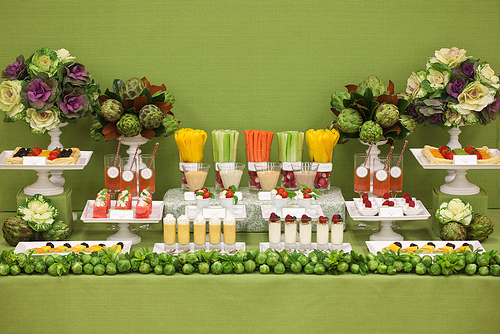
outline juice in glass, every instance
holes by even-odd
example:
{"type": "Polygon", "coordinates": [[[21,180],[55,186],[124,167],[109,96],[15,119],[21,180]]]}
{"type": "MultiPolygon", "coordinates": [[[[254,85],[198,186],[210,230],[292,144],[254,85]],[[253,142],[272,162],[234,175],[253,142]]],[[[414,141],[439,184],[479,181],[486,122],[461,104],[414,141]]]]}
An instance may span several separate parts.
{"type": "Polygon", "coordinates": [[[221,222],[220,218],[216,216],[212,216],[209,220],[209,242],[212,250],[213,249],[217,249],[220,247],[221,239],[221,222]]]}
{"type": "Polygon", "coordinates": [[[379,170],[374,173],[373,186],[373,193],[375,196],[382,197],[385,193],[389,193],[390,189],[390,183],[389,174],[386,170],[382,169],[379,170]]]}
{"type": "Polygon", "coordinates": [[[206,239],[206,221],[204,217],[200,215],[194,219],[193,224],[193,230],[194,240],[195,250],[205,249],[206,239]]]}
{"type": "Polygon", "coordinates": [[[141,154],[139,158],[139,192],[140,192],[149,187],[148,191],[152,194],[155,192],[155,159],[152,154],[141,154]]]}
{"type": "Polygon", "coordinates": [[[229,216],[224,218],[223,222],[224,232],[224,243],[226,250],[230,250],[234,249],[235,242],[236,236],[236,221],[234,217],[233,216],[229,216]]]}
{"type": "Polygon", "coordinates": [[[132,197],[137,196],[137,163],[133,162],[133,158],[127,157],[121,159],[121,163],[120,166],[121,170],[120,185],[120,190],[122,191],[129,187],[131,188],[129,190],[132,196],[132,197]]]}
{"type": "Polygon", "coordinates": [[[365,164],[366,160],[366,155],[360,154],[355,154],[354,163],[354,191],[359,194],[364,193],[368,193],[370,190],[370,171],[368,163],[365,164]]]}
{"type": "Polygon", "coordinates": [[[402,192],[403,176],[403,161],[402,156],[391,156],[390,158],[391,166],[389,174],[390,182],[390,191],[393,195],[394,197],[397,193],[402,192]]]}
{"type": "Polygon", "coordinates": [[[190,237],[190,232],[189,219],[186,215],[182,215],[178,217],[177,222],[177,233],[179,248],[180,251],[188,250],[189,249],[190,237]]]}

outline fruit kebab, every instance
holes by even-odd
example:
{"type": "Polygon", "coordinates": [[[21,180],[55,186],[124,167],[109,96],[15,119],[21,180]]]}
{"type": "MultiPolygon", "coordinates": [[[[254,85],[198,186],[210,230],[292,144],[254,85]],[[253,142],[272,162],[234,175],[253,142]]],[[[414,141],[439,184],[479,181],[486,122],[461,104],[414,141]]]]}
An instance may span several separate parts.
{"type": "MultiPolygon", "coordinates": [[[[213,155],[213,159],[215,164],[216,174],[216,187],[219,189],[228,187],[232,184],[224,185],[221,177],[219,169],[219,164],[236,163],[237,145],[239,136],[239,132],[235,130],[213,130],[212,133],[213,155]]],[[[230,170],[227,168],[229,173],[233,172],[236,173],[243,173],[243,171],[235,170],[230,170]]]]}
{"type": "Polygon", "coordinates": [[[274,132],[258,130],[244,130],[246,153],[248,163],[249,177],[249,187],[252,189],[261,189],[261,187],[257,174],[254,163],[259,162],[269,162],[272,140],[273,140],[274,132]]]}
{"type": "Polygon", "coordinates": [[[314,188],[319,189],[328,190],[330,186],[329,181],[332,168],[331,163],[332,162],[333,150],[339,139],[339,132],[335,129],[318,129],[320,130],[309,129],[306,133],[305,137],[309,152],[309,156],[310,162],[316,162],[320,163],[314,183],[314,188]]]}
{"type": "MultiPolygon", "coordinates": [[[[179,159],[181,163],[201,163],[203,159],[203,149],[207,139],[207,135],[205,131],[197,129],[185,128],[181,128],[175,132],[175,140],[178,147],[179,153],[179,159]]],[[[187,190],[187,181],[181,168],[182,178],[182,189],[187,190]]]]}
{"type": "Polygon", "coordinates": [[[298,162],[302,161],[302,152],[303,148],[304,132],[294,131],[285,131],[276,133],[278,142],[279,160],[282,164],[281,174],[282,176],[281,183],[282,187],[292,190],[296,190],[298,185],[291,166],[288,162],[298,162]]]}

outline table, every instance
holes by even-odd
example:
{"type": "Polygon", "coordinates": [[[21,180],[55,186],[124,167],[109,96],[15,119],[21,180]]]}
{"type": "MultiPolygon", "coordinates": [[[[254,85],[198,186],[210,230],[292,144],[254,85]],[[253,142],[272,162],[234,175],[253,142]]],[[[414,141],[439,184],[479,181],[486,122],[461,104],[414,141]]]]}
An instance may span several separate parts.
{"type": "MultiPolygon", "coordinates": [[[[268,221],[262,218],[261,204],[272,204],[272,201],[260,201],[258,198],[258,192],[254,191],[250,191],[247,186],[238,190],[242,192],[243,198],[237,203],[246,205],[246,210],[247,218],[243,220],[238,220],[236,226],[237,232],[263,232],[267,231],[268,221]]],[[[332,187],[331,190],[320,195],[314,204],[320,204],[326,217],[331,218],[334,214],[338,214],[345,218],[345,212],[344,198],[339,187],[332,187]]],[[[185,212],[186,205],[194,205],[192,201],[185,201],[183,195],[185,192],[178,188],[168,190],[165,194],[163,199],[165,203],[164,210],[165,215],[170,213],[177,217],[185,212]]],[[[217,205],[217,199],[211,199],[211,205],[217,205]]],[[[290,204],[294,202],[290,201],[290,204]]]]}
{"type": "MultiPolygon", "coordinates": [[[[131,273],[117,276],[83,276],[69,275],[61,277],[26,275],[0,277],[0,323],[3,333],[16,333],[35,330],[41,333],[58,331],[81,332],[91,329],[102,332],[237,332],[417,332],[432,325],[433,332],[453,332],[496,333],[500,325],[499,311],[500,279],[496,277],[464,276],[434,277],[400,273],[394,276],[371,274],[365,277],[349,274],[339,276],[294,274],[277,275],[269,274],[189,275],[176,274],[172,277],[131,273]]],[[[85,224],[76,220],[72,240],[103,240],[109,233],[101,224],[85,224]]],[[[436,239],[428,220],[403,225],[401,230],[409,240],[436,239]]],[[[364,242],[373,232],[369,230],[353,230],[354,224],[349,224],[345,234],[345,242],[350,242],[356,252],[368,252],[364,242]]],[[[152,250],[153,244],[162,240],[161,229],[141,232],[142,242],[132,248],[148,247],[152,250]]],[[[259,242],[266,240],[266,233],[237,233],[237,241],[247,242],[247,248],[257,248],[259,242]]],[[[487,250],[500,249],[500,228],[482,244],[487,250]]],[[[500,219],[500,209],[487,212],[497,223],[500,219]]],[[[0,250],[10,248],[1,237],[0,250]]],[[[12,213],[0,213],[1,222],[12,213]]]]}

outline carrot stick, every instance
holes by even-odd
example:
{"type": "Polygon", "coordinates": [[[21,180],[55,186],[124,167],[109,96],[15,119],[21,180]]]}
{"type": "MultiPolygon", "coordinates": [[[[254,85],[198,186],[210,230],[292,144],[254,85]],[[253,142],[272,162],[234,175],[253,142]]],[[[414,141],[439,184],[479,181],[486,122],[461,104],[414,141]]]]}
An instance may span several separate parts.
{"type": "Polygon", "coordinates": [[[263,161],[262,158],[261,144],[262,140],[262,134],[260,130],[258,130],[257,133],[256,142],[257,158],[259,162],[262,161],[263,161]]]}
{"type": "Polygon", "coordinates": [[[245,144],[246,153],[247,161],[251,161],[249,159],[249,152],[248,135],[248,130],[244,130],[244,134],[245,144]]]}
{"type": "Polygon", "coordinates": [[[253,130],[249,130],[249,153],[250,153],[249,157],[251,162],[255,162],[254,157],[253,151],[254,149],[254,132],[253,130]]]}

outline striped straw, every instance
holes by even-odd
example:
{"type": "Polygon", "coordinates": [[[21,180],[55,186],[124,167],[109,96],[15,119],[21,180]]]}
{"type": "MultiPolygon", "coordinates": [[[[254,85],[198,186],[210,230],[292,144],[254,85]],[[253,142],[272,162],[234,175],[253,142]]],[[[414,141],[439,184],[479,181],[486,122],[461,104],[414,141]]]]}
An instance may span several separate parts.
{"type": "Polygon", "coordinates": [[[391,146],[390,152],[389,153],[387,157],[387,159],[384,165],[384,170],[385,170],[389,161],[389,160],[394,148],[394,146],[391,146]]]}
{"type": "Polygon", "coordinates": [[[151,168],[151,166],[153,162],[153,160],[155,156],[157,149],[159,145],[158,141],[155,145],[154,151],[153,152],[152,157],[149,164],[148,163],[148,168],[151,168]]]}
{"type": "Polygon", "coordinates": [[[408,139],[407,141],[406,139],[403,147],[399,158],[396,166],[398,167],[400,163],[404,152],[407,144],[408,143],[408,139]]]}
{"type": "Polygon", "coordinates": [[[113,166],[116,166],[118,157],[119,156],[119,152],[122,140],[122,137],[121,139],[120,137],[119,142],[115,158],[113,166]]]}
{"type": "Polygon", "coordinates": [[[363,165],[365,168],[371,151],[371,150],[374,143],[372,141],[371,143],[368,150],[367,155],[367,156],[363,165]]]}
{"type": "Polygon", "coordinates": [[[130,170],[132,171],[134,163],[136,159],[137,154],[139,149],[139,145],[138,145],[135,152],[132,163],[131,164],[130,170]]]}

